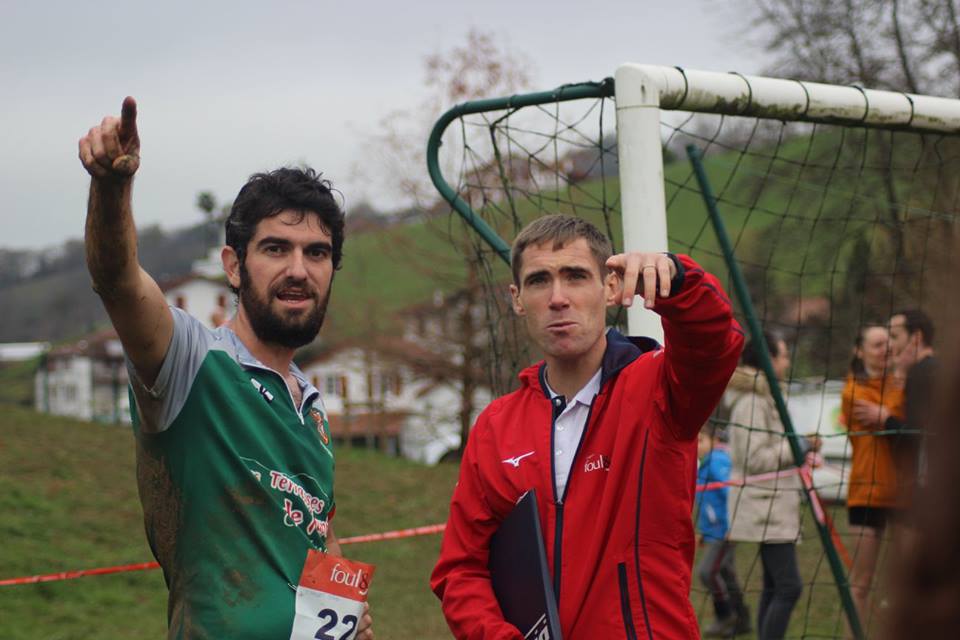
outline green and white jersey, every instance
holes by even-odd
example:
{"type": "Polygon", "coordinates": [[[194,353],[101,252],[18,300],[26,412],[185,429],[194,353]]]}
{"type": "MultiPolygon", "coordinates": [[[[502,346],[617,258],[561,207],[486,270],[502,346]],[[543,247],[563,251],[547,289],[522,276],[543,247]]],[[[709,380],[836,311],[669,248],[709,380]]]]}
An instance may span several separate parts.
{"type": "Polygon", "coordinates": [[[210,330],[180,309],[173,309],[174,335],[155,384],[150,390],[139,384],[129,363],[134,401],[134,428],[137,438],[137,473],[148,541],[163,570],[169,593],[168,612],[169,638],[289,639],[291,630],[296,589],[308,549],[325,550],[327,528],[334,511],[334,459],[326,414],[318,392],[294,365],[290,368],[303,389],[301,406],[296,407],[281,375],[257,361],[228,327],[210,330]]]}

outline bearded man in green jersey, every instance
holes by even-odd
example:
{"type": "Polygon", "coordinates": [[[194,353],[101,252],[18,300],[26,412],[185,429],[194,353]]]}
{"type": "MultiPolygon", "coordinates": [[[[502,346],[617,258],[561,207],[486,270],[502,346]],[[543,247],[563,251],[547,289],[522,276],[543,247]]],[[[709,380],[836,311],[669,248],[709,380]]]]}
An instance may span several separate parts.
{"type": "MultiPolygon", "coordinates": [[[[333,484],[334,461],[326,415],[319,393],[292,362],[295,350],[313,340],[322,325],[335,270],[340,266],[345,220],[329,184],[311,169],[282,169],[253,176],[238,194],[226,224],[227,246],[221,251],[225,274],[239,301],[236,315],[224,326],[211,330],[182,310],[169,307],[157,283],[139,264],[131,201],[133,177],[139,167],[140,142],[136,122],[136,101],[125,98],[120,118],[107,117],[79,141],[81,161],[92,177],[86,225],[86,255],[92,281],[124,346],[131,381],[139,489],[149,543],[162,568],[169,591],[168,616],[170,638],[290,639],[300,575],[309,549],[341,555],[332,524],[335,507],[333,484]]],[[[371,619],[367,613],[357,622],[358,638],[372,639],[371,619]]]]}

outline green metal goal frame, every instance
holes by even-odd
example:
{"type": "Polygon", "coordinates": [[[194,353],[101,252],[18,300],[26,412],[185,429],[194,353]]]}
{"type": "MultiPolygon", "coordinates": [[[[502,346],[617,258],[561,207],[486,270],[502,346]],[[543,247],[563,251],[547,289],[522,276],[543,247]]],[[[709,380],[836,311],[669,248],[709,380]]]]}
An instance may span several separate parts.
{"type": "MultiPolygon", "coordinates": [[[[458,194],[443,176],[438,159],[442,136],[451,123],[466,115],[505,110],[508,116],[525,107],[585,99],[616,98],[617,126],[625,250],[666,250],[666,214],[663,193],[663,175],[658,110],[667,109],[753,117],[949,135],[960,134],[960,100],[779,79],[632,64],[618,67],[615,78],[561,86],[554,90],[466,102],[449,109],[434,125],[427,144],[427,171],[440,194],[479,236],[509,265],[511,248],[458,194]],[[636,240],[651,235],[653,240],[636,240]]],[[[757,315],[696,149],[687,150],[753,340],[760,348],[762,364],[798,468],[804,463],[801,447],[772,366],[757,315]]],[[[809,477],[801,476],[818,529],[853,636],[862,640],[864,632],[852,598],[848,577],[828,529],[814,506],[815,490],[809,477]]],[[[657,335],[657,327],[630,314],[630,333],[657,335]]]]}

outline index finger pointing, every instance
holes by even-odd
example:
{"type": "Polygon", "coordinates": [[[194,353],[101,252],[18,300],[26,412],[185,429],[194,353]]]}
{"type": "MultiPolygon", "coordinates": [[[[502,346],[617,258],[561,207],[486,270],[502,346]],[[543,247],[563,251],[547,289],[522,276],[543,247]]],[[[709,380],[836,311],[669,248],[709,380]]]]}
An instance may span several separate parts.
{"type": "Polygon", "coordinates": [[[137,108],[136,100],[132,97],[128,96],[123,101],[121,113],[120,136],[122,141],[131,140],[136,140],[138,135],[136,126],[137,108]]]}

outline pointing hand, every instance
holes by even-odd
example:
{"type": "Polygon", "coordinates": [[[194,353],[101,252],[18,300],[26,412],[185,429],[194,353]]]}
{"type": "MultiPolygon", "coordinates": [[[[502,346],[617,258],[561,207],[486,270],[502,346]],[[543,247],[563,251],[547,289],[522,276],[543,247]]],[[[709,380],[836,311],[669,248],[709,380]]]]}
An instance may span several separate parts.
{"type": "Polygon", "coordinates": [[[137,108],[136,101],[131,97],[126,97],[123,102],[120,119],[110,116],[105,117],[100,125],[93,127],[79,142],[79,156],[83,165],[91,176],[98,178],[126,179],[134,175],[140,164],[140,142],[136,124],[137,108]]]}

